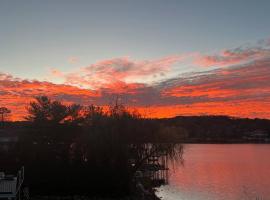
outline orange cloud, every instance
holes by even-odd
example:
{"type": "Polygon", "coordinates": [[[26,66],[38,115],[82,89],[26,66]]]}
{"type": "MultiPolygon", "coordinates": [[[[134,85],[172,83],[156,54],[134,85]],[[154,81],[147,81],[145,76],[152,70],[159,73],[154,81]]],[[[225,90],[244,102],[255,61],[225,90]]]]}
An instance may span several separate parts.
{"type": "Polygon", "coordinates": [[[146,87],[145,84],[135,83],[126,83],[121,81],[117,81],[109,84],[105,84],[101,89],[100,87],[100,91],[110,94],[134,94],[134,95],[138,94],[140,89],[144,89],[146,87]]]}
{"type": "Polygon", "coordinates": [[[88,90],[79,88],[72,86],[60,84],[55,84],[47,82],[34,81],[22,80],[14,78],[10,75],[0,74],[0,92],[1,96],[0,101],[0,105],[7,107],[12,110],[12,120],[22,120],[26,115],[26,110],[25,108],[34,97],[40,95],[46,95],[52,98],[64,101],[64,102],[69,103],[76,102],[84,104],[89,103],[100,95],[95,91],[88,90]]]}
{"type": "Polygon", "coordinates": [[[172,66],[177,63],[184,59],[185,56],[171,56],[155,60],[148,60],[140,61],[132,60],[127,57],[117,58],[106,60],[100,61],[87,67],[82,68],[76,72],[65,74],[66,82],[68,84],[89,88],[99,88],[105,85],[117,82],[135,82],[139,79],[148,79],[154,76],[162,76],[170,71],[172,66]]]}
{"type": "Polygon", "coordinates": [[[270,59],[255,62],[241,66],[214,70],[203,73],[198,74],[194,73],[190,77],[182,78],[181,81],[177,81],[173,83],[162,92],[163,96],[185,97],[189,96],[194,98],[205,97],[209,100],[215,101],[219,100],[228,101],[236,99],[251,99],[255,98],[260,97],[270,96],[270,72],[269,74],[270,66],[270,59]]]}
{"type": "Polygon", "coordinates": [[[65,73],[61,72],[56,69],[51,70],[53,75],[65,80],[65,84],[55,84],[50,82],[32,81],[19,79],[7,74],[0,74],[0,106],[6,106],[12,110],[13,119],[20,120],[26,115],[25,107],[36,95],[47,95],[52,98],[60,100],[68,103],[78,103],[83,105],[92,104],[96,104],[102,106],[108,105],[113,98],[118,97],[122,99],[125,104],[132,108],[137,108],[143,116],[160,118],[163,117],[172,117],[178,115],[228,115],[240,117],[249,117],[270,118],[269,104],[270,100],[270,50],[263,48],[255,47],[257,48],[226,50],[218,55],[209,56],[204,58],[207,62],[201,64],[201,66],[206,66],[217,65],[219,68],[206,71],[193,72],[177,75],[169,79],[162,75],[171,72],[173,65],[181,61],[186,56],[171,56],[155,60],[147,61],[140,61],[132,60],[126,57],[101,61],[87,67],[82,68],[77,71],[70,73],[65,73]],[[158,82],[153,82],[145,81],[153,76],[162,76],[158,82]]]}

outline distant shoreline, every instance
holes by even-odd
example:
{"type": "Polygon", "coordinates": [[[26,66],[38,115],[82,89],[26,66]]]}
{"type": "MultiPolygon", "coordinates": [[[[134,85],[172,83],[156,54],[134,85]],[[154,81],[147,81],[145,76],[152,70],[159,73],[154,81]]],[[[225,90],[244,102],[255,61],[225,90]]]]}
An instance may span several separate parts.
{"type": "Polygon", "coordinates": [[[237,141],[221,141],[223,142],[217,141],[183,141],[185,142],[181,141],[181,143],[179,140],[179,143],[186,144],[270,144],[270,141],[266,142],[257,142],[253,141],[249,142],[243,141],[235,142],[237,141]]]}

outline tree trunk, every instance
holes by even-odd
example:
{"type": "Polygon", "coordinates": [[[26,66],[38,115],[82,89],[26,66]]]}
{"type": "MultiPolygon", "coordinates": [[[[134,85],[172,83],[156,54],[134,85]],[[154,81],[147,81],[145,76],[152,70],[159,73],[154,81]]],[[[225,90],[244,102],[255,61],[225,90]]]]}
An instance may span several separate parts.
{"type": "Polygon", "coordinates": [[[5,114],[1,113],[1,120],[2,128],[4,128],[4,115],[5,114]]]}

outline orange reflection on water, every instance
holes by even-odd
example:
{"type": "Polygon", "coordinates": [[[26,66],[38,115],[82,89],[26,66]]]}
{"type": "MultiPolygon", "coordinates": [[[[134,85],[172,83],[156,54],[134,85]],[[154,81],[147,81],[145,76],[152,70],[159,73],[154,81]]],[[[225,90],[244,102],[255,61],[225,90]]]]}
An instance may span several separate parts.
{"type": "Polygon", "coordinates": [[[270,196],[270,159],[269,155],[270,151],[270,145],[256,144],[219,145],[199,144],[193,144],[191,145],[186,145],[184,155],[185,161],[183,166],[175,166],[174,170],[171,171],[170,185],[162,187],[159,192],[159,195],[163,196],[165,200],[171,200],[175,199],[179,200],[183,199],[190,200],[204,200],[208,199],[219,200],[231,199],[240,200],[255,199],[259,197],[267,200],[270,196]]]}

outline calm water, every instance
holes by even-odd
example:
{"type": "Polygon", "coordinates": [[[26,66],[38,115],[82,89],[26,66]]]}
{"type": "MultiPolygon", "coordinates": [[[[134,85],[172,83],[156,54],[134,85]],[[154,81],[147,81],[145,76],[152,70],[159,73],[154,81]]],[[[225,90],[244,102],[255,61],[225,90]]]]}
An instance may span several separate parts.
{"type": "Polygon", "coordinates": [[[270,144],[234,144],[230,145],[226,144],[217,145],[213,144],[190,144],[188,145],[184,145],[185,149],[184,156],[184,163],[182,166],[179,164],[170,167],[170,184],[166,186],[162,186],[156,194],[166,200],[250,200],[257,200],[256,199],[270,200],[270,144]]]}

